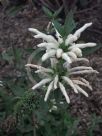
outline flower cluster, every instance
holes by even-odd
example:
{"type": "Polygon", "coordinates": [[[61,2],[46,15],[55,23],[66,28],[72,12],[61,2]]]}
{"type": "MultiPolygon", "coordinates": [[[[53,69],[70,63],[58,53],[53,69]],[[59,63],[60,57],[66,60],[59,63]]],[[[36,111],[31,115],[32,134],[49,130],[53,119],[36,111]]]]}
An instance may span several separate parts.
{"type": "Polygon", "coordinates": [[[66,37],[62,37],[55,28],[55,32],[56,32],[55,36],[45,34],[37,30],[38,29],[29,28],[29,32],[30,31],[36,34],[37,35],[34,35],[35,38],[39,38],[43,39],[43,42],[37,45],[38,47],[43,48],[44,48],[46,52],[42,57],[42,61],[46,61],[48,58],[51,62],[50,68],[45,68],[45,67],[32,64],[28,64],[25,66],[34,68],[38,69],[34,72],[36,73],[40,73],[44,75],[44,79],[43,79],[38,83],[31,88],[34,90],[44,85],[47,85],[47,89],[44,100],[47,101],[48,98],[51,91],[59,88],[64,96],[68,104],[69,102],[70,104],[70,99],[67,93],[67,91],[65,87],[65,85],[67,85],[71,87],[75,93],[83,93],[87,98],[88,96],[88,94],[79,86],[84,86],[90,88],[88,89],[92,90],[92,88],[87,80],[83,78],[78,76],[79,77],[74,78],[74,75],[78,75],[86,73],[99,73],[91,67],[83,66],[71,67],[71,63],[76,61],[80,61],[85,60],[83,61],[88,61],[88,59],[84,58],[82,58],[82,49],[88,47],[92,47],[96,46],[96,43],[76,43],[78,39],[79,39],[81,34],[84,30],[92,25],[92,23],[88,23],[86,24],[75,32],[74,34],[70,34],[66,37]]]}

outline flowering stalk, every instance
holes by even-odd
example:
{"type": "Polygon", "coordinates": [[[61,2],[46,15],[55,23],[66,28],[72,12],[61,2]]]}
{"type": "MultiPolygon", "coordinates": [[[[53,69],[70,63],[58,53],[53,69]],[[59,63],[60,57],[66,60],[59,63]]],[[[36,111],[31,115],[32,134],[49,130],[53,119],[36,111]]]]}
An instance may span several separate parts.
{"type": "Polygon", "coordinates": [[[42,48],[44,48],[46,52],[42,57],[42,61],[49,59],[51,63],[50,64],[49,68],[47,68],[40,66],[32,64],[27,64],[26,67],[31,67],[38,70],[35,71],[35,73],[43,74],[44,79],[43,79],[38,83],[31,88],[34,90],[41,87],[42,86],[46,85],[47,86],[47,90],[45,96],[44,101],[47,101],[50,94],[52,90],[60,89],[60,90],[65,98],[67,103],[70,103],[70,98],[68,95],[68,93],[65,87],[65,84],[73,89],[73,90],[77,95],[79,92],[81,93],[87,97],[88,97],[88,95],[86,91],[81,87],[83,86],[89,88],[91,91],[92,89],[92,88],[88,81],[80,76],[80,74],[99,73],[91,67],[83,66],[72,67],[71,65],[72,61],[73,63],[76,61],[89,61],[88,59],[81,57],[83,56],[82,51],[82,49],[88,47],[92,47],[96,46],[96,43],[91,42],[89,43],[76,43],[76,42],[80,37],[82,32],[92,25],[92,23],[86,23],[84,26],[77,30],[76,31],[74,34],[69,34],[66,39],[60,35],[56,29],[55,28],[56,35],[55,33],[56,39],[54,36],[45,34],[37,30],[38,29],[29,28],[29,31],[35,33],[34,37],[43,39],[44,42],[37,45],[37,47],[42,48]],[[74,75],[78,75],[77,79],[76,76],[74,79],[74,75]]]}

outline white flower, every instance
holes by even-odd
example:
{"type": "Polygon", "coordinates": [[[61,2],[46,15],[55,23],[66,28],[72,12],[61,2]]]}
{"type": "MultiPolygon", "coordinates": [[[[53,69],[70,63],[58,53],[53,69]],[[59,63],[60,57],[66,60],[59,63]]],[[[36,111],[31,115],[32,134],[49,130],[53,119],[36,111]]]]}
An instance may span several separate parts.
{"type": "Polygon", "coordinates": [[[79,57],[82,57],[82,49],[88,47],[92,47],[96,46],[96,43],[75,43],[80,37],[81,33],[86,29],[92,25],[92,23],[86,23],[85,25],[77,30],[76,31],[74,34],[69,34],[66,39],[60,35],[56,29],[55,28],[56,35],[55,33],[56,39],[51,35],[48,35],[41,32],[36,29],[30,28],[29,27],[29,31],[30,31],[36,34],[34,37],[36,38],[40,38],[44,40],[44,42],[37,45],[39,47],[45,48],[46,49],[46,53],[42,56],[42,61],[44,61],[48,59],[49,58],[53,58],[53,57],[58,59],[60,58],[64,59],[67,63],[70,63],[76,60],[78,60],[79,57]]]}
{"type": "Polygon", "coordinates": [[[85,80],[85,79],[78,76],[78,78],[73,78],[72,75],[78,75],[86,73],[99,73],[91,67],[81,66],[71,68],[71,65],[68,69],[64,75],[60,75],[54,71],[55,70],[51,68],[49,69],[50,68],[45,68],[40,66],[31,64],[30,64],[25,65],[29,67],[36,68],[38,72],[38,73],[42,73],[47,76],[43,77],[45,78],[43,79],[38,83],[31,88],[34,90],[40,87],[46,85],[44,84],[48,84],[47,90],[45,96],[44,101],[48,101],[47,100],[52,90],[54,90],[58,88],[60,89],[65,98],[68,104],[69,102],[70,104],[70,99],[68,95],[67,90],[65,88],[64,84],[66,84],[72,88],[77,95],[79,91],[80,92],[86,96],[87,98],[88,96],[88,95],[80,86],[80,85],[83,86],[88,87],[91,91],[92,89],[92,88],[87,80],[85,80]],[[68,72],[68,77],[67,75],[68,72]]]}

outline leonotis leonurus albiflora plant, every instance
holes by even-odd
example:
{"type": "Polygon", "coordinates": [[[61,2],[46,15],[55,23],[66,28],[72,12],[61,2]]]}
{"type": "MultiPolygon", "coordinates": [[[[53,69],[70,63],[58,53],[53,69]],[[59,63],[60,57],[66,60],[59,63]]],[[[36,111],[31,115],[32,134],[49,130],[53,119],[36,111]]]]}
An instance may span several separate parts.
{"type": "Polygon", "coordinates": [[[60,89],[60,90],[64,96],[68,104],[69,102],[70,104],[70,99],[67,93],[67,91],[65,87],[67,85],[71,87],[75,93],[79,93],[79,92],[83,94],[87,97],[88,97],[88,95],[86,91],[79,86],[84,86],[90,88],[88,89],[92,90],[92,88],[88,81],[85,79],[79,76],[80,74],[95,73],[99,73],[91,67],[85,66],[80,66],[72,67],[72,65],[71,64],[77,61],[89,61],[88,59],[81,57],[83,56],[82,51],[83,48],[92,47],[96,46],[96,43],[91,42],[87,43],[80,43],[76,41],[78,41],[80,37],[82,32],[92,25],[92,23],[86,23],[85,25],[77,30],[72,34],[67,35],[66,37],[62,37],[54,26],[55,25],[53,25],[55,32],[55,36],[45,34],[33,28],[29,28],[29,31],[33,32],[35,34],[34,37],[34,38],[38,38],[43,39],[43,42],[37,45],[38,48],[44,48],[46,52],[43,55],[41,59],[42,59],[42,63],[43,62],[49,59],[50,61],[50,65],[47,67],[45,67],[33,64],[28,64],[25,66],[38,69],[34,73],[43,74],[43,79],[38,83],[32,87],[32,90],[34,90],[41,87],[42,86],[46,86],[47,88],[44,100],[47,101],[48,97],[52,90],[60,89]],[[75,79],[74,77],[75,74],[75,79]]]}

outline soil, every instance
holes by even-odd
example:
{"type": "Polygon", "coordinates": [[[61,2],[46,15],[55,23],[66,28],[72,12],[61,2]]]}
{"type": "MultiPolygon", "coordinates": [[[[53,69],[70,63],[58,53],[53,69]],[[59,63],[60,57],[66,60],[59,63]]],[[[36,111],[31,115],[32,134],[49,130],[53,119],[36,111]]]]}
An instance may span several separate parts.
{"type": "MultiPolygon", "coordinates": [[[[4,52],[13,46],[20,49],[25,49],[32,48],[37,45],[38,41],[39,40],[34,39],[28,31],[28,28],[31,27],[36,28],[42,31],[45,29],[49,21],[47,17],[43,14],[41,10],[37,10],[36,8],[30,8],[29,5],[25,5],[22,10],[18,12],[15,16],[11,16],[6,13],[2,7],[0,9],[0,53],[4,52]]],[[[81,119],[79,127],[79,131],[80,135],[85,135],[85,131],[90,124],[91,114],[95,114],[102,117],[102,47],[101,49],[97,51],[93,54],[89,56],[88,57],[90,61],[90,65],[99,72],[99,74],[89,75],[91,76],[86,76],[90,82],[93,88],[93,91],[88,91],[89,95],[89,97],[87,98],[81,95],[76,96],[72,94],[71,97],[71,103],[70,107],[71,111],[71,114],[76,117],[81,117],[81,119]]],[[[102,14],[102,6],[101,6],[91,11],[82,12],[77,13],[76,16],[77,20],[82,24],[86,22],[90,22],[90,21],[94,22],[94,25],[83,34],[83,39],[84,39],[97,42],[97,43],[101,43],[102,41],[102,14]]],[[[7,76],[12,75],[12,64],[8,64],[8,63],[2,60],[0,60],[0,80],[1,80],[7,76]]],[[[99,127],[95,129],[94,135],[97,136],[102,136],[102,132],[99,125],[99,127]]],[[[26,62],[27,58],[25,58],[24,62],[26,65],[26,62]]],[[[102,128],[102,123],[101,126],[102,128]]]]}

